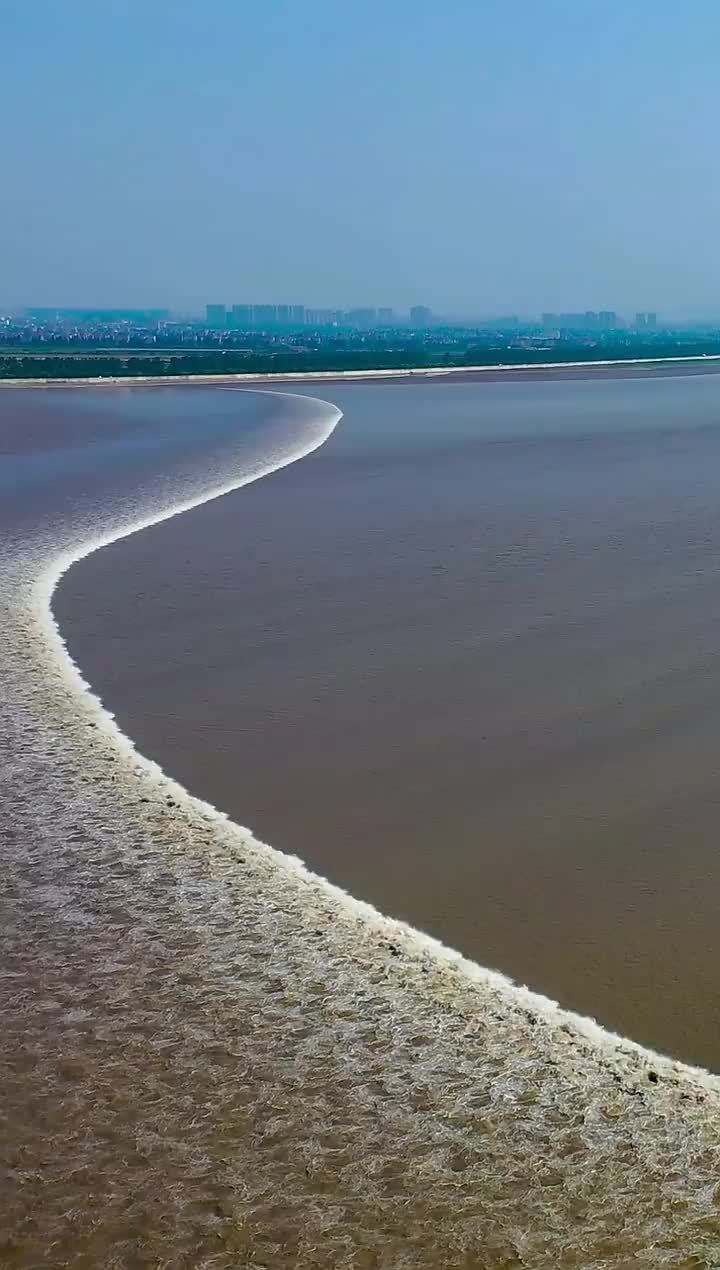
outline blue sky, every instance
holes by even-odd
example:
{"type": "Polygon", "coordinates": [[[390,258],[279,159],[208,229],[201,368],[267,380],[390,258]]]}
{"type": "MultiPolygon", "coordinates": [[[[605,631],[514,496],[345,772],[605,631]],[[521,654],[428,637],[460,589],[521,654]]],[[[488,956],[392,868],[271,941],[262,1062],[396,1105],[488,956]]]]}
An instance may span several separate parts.
{"type": "Polygon", "coordinates": [[[720,149],[716,135],[720,113],[720,6],[713,0],[487,0],[180,0],[3,0],[0,54],[5,191],[0,203],[0,303],[198,306],[208,300],[298,302],[321,305],[429,303],[438,310],[492,314],[562,308],[655,308],[666,314],[720,313],[720,149]]]}

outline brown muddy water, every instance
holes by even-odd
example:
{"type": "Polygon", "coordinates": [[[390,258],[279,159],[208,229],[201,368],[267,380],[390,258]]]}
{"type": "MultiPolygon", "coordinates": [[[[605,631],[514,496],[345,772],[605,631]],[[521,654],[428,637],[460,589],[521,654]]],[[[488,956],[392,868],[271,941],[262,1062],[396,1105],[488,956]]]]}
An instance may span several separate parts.
{"type": "Polygon", "coordinates": [[[720,1069],[718,906],[720,902],[720,378],[692,378],[332,387],[345,417],[321,451],[273,477],[92,556],[68,575],[54,603],[71,651],[125,732],[187,787],[357,896],[623,1033],[678,1056],[720,1069]]]}
{"type": "Polygon", "coordinates": [[[0,395],[0,687],[1,1013],[0,1266],[522,1267],[709,1266],[719,1259],[720,1100],[716,1081],[561,1011],[548,996],[685,1060],[715,1063],[713,790],[719,381],[714,376],[614,379],[332,387],[336,409],[310,398],[209,389],[5,391],[0,395]],[[186,794],[173,778],[342,887],[458,948],[478,965],[344,895],[186,794]],[[134,750],[73,673],[47,614],[56,574],[88,549],[184,509],[71,565],[52,604],[81,671],[141,751],[134,750]],[[546,997],[527,993],[481,965],[515,975],[546,997]]]}

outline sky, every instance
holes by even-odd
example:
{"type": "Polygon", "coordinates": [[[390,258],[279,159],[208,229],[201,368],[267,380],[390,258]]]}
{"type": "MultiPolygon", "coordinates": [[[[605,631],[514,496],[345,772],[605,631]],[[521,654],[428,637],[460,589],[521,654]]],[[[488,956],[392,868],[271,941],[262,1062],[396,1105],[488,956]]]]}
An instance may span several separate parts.
{"type": "Polygon", "coordinates": [[[667,316],[720,315],[720,75],[720,4],[712,0],[434,0],[14,0],[0,0],[0,90],[4,123],[0,209],[0,305],[147,306],[197,310],[207,302],[296,303],[319,306],[428,304],[439,312],[485,316],[562,309],[654,309],[667,316]]]}

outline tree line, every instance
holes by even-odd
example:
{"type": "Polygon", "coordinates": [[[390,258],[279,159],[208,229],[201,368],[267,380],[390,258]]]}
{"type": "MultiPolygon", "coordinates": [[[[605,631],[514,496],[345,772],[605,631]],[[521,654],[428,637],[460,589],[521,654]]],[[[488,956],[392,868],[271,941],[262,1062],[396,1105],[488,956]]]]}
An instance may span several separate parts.
{"type": "Polygon", "coordinates": [[[583,362],[599,360],[621,360],[636,357],[669,358],[695,355],[720,354],[720,341],[680,341],[669,339],[650,343],[632,342],[605,343],[601,346],[556,345],[553,349],[501,348],[473,345],[461,348],[429,346],[406,350],[359,349],[355,350],[289,350],[280,352],[258,351],[239,353],[230,350],[159,356],[137,354],[73,355],[27,352],[20,354],[0,352],[0,378],[36,378],[59,379],[76,378],[199,375],[335,372],[381,369],[421,369],[431,367],[491,366],[501,364],[537,364],[554,361],[583,362]]]}

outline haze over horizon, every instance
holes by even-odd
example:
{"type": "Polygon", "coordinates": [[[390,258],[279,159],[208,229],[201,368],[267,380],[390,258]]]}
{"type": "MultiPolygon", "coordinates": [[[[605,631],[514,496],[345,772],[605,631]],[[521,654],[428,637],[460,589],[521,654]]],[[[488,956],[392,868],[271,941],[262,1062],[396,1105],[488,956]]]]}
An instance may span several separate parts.
{"type": "Polygon", "coordinates": [[[317,306],[430,304],[437,311],[480,314],[579,309],[653,309],[674,316],[719,312],[720,272],[715,244],[720,187],[714,128],[720,105],[715,51],[720,33],[720,10],[708,0],[690,0],[681,14],[671,0],[597,6],[554,0],[519,11],[498,1],[449,0],[442,10],[427,0],[388,8],[373,0],[358,8],[317,0],[304,9],[283,0],[262,7],[219,0],[210,9],[158,0],[148,9],[135,0],[113,10],[81,0],[32,7],[10,0],[3,9],[5,39],[0,58],[8,117],[4,155],[8,196],[0,209],[0,232],[5,245],[0,304],[199,307],[206,302],[302,302],[317,306]]]}

